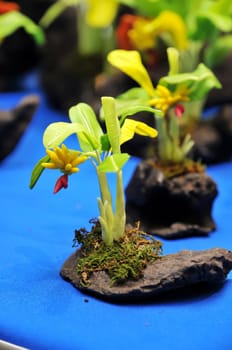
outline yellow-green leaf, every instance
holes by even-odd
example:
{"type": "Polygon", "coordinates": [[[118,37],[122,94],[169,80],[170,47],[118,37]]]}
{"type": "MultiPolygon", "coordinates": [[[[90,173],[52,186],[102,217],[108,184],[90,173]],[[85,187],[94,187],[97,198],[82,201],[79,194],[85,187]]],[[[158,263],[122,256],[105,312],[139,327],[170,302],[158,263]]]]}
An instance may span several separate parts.
{"type": "Polygon", "coordinates": [[[56,122],[49,125],[46,129],[43,136],[43,144],[45,148],[54,148],[58,146],[66,139],[71,135],[75,133],[82,132],[84,131],[82,126],[77,123],[56,122]]]}
{"type": "Polygon", "coordinates": [[[112,150],[113,153],[120,153],[120,125],[117,114],[116,109],[116,103],[114,98],[105,96],[106,97],[102,97],[102,105],[105,121],[107,132],[108,137],[112,150]]]}
{"type": "Polygon", "coordinates": [[[114,154],[106,158],[98,167],[98,171],[101,172],[116,172],[120,171],[125,164],[129,159],[129,154],[125,153],[122,153],[118,154],[114,154]]]}
{"type": "MultiPolygon", "coordinates": [[[[78,135],[80,143],[83,138],[87,138],[90,141],[92,149],[99,149],[101,146],[101,138],[103,134],[103,132],[98,121],[96,116],[93,110],[88,104],[84,103],[78,103],[78,104],[74,106],[69,109],[69,117],[72,123],[76,123],[80,125],[83,129],[84,132],[78,135]]],[[[87,150],[90,151],[91,149],[87,150]]],[[[85,151],[87,151],[86,148],[85,151]]]]}
{"type": "Polygon", "coordinates": [[[142,122],[137,121],[132,119],[126,119],[121,129],[121,135],[120,144],[122,144],[132,139],[133,138],[135,133],[141,135],[141,136],[156,137],[158,134],[157,130],[153,128],[142,122]]]}

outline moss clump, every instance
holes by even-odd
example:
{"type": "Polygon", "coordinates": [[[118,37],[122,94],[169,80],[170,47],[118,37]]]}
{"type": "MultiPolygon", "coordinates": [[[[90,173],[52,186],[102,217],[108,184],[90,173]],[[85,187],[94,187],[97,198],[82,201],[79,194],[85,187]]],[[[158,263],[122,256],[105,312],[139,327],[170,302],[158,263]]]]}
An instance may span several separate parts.
{"type": "Polygon", "coordinates": [[[101,238],[101,229],[99,224],[97,221],[89,234],[85,229],[77,230],[76,229],[74,243],[81,243],[80,256],[77,261],[77,272],[80,277],[80,282],[82,286],[87,286],[90,282],[90,277],[93,272],[100,271],[105,271],[110,276],[112,285],[121,284],[129,279],[137,279],[141,277],[144,269],[149,262],[152,262],[161,256],[162,250],[162,243],[151,236],[139,230],[139,224],[136,226],[131,228],[127,228],[124,237],[118,241],[113,241],[112,245],[106,245],[101,238]]]}

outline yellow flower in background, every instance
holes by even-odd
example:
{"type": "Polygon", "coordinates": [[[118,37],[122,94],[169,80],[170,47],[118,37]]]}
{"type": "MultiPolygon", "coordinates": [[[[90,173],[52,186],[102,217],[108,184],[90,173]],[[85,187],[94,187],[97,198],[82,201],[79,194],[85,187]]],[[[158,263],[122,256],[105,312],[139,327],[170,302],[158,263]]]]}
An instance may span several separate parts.
{"type": "Polygon", "coordinates": [[[140,50],[144,50],[148,49],[155,48],[157,42],[157,38],[162,36],[168,40],[170,45],[175,47],[178,49],[186,49],[188,45],[187,34],[187,29],[185,24],[182,18],[177,14],[173,12],[169,11],[163,11],[154,19],[146,19],[139,17],[134,21],[133,26],[128,32],[128,36],[136,49],[140,50]]]}
{"type": "Polygon", "coordinates": [[[135,133],[142,136],[145,136],[153,138],[157,136],[158,135],[158,131],[155,129],[142,122],[137,121],[132,119],[126,119],[121,129],[120,145],[132,139],[133,138],[135,133]]]}
{"type": "Polygon", "coordinates": [[[117,0],[57,0],[47,9],[40,20],[40,24],[44,27],[48,27],[56,18],[60,16],[67,7],[72,6],[76,6],[80,5],[83,8],[85,20],[89,26],[102,28],[109,26],[114,20],[117,14],[119,3],[117,0]]]}
{"type": "Polygon", "coordinates": [[[147,19],[138,16],[135,20],[133,24],[133,27],[129,30],[128,31],[128,36],[134,48],[135,48],[139,50],[144,50],[151,49],[155,47],[155,38],[154,31],[152,27],[153,20],[149,19],[147,19]]]}
{"type": "Polygon", "coordinates": [[[106,27],[110,25],[113,22],[118,10],[119,2],[115,0],[85,0],[86,6],[86,20],[89,25],[95,27],[106,27]]]}
{"type": "Polygon", "coordinates": [[[172,92],[166,87],[160,84],[158,85],[157,86],[156,91],[157,97],[154,98],[150,100],[150,105],[156,107],[156,108],[161,110],[165,113],[170,107],[178,103],[179,102],[184,102],[189,101],[189,97],[188,96],[189,92],[187,88],[183,85],[181,85],[173,92],[172,92]]]}
{"type": "Polygon", "coordinates": [[[79,151],[76,151],[68,149],[63,143],[61,147],[57,147],[53,150],[51,150],[47,149],[46,152],[50,158],[50,162],[42,163],[43,168],[54,169],[60,169],[64,174],[71,175],[69,174],[75,173],[79,171],[78,165],[84,162],[87,158],[86,156],[82,156],[79,151]]]}

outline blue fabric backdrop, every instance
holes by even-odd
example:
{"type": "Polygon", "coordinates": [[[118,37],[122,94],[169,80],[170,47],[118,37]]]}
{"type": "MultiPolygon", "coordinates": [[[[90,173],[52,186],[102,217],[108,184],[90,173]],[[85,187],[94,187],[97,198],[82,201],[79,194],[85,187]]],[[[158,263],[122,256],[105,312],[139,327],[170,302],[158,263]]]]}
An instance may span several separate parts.
{"type": "MultiPolygon", "coordinates": [[[[88,221],[97,215],[96,199],[98,192],[95,174],[90,164],[83,164],[79,174],[70,178],[69,188],[53,196],[52,191],[58,172],[46,171],[35,189],[31,191],[28,186],[32,168],[37,160],[45,154],[41,141],[44,128],[52,121],[65,120],[67,117],[50,109],[40,93],[41,103],[32,122],[15,150],[0,166],[1,225],[0,230],[0,339],[15,343],[33,350],[79,350],[105,349],[110,350],[137,349],[208,350],[232,350],[232,337],[231,333],[232,317],[231,307],[232,301],[232,288],[231,273],[224,285],[216,290],[188,293],[179,297],[158,300],[148,304],[120,305],[111,304],[85,295],[75,289],[58,275],[61,267],[65,259],[73,252],[72,241],[75,229],[84,226],[88,228],[88,221]]],[[[217,225],[217,230],[208,237],[199,237],[164,242],[164,254],[170,253],[185,249],[205,249],[213,247],[221,247],[232,249],[231,217],[232,199],[231,163],[208,167],[208,172],[218,184],[219,194],[214,206],[213,212],[217,225]]],[[[0,108],[12,108],[27,92],[0,95],[0,108]]],[[[132,158],[125,167],[124,178],[125,185],[129,180],[138,161],[132,158]]]]}

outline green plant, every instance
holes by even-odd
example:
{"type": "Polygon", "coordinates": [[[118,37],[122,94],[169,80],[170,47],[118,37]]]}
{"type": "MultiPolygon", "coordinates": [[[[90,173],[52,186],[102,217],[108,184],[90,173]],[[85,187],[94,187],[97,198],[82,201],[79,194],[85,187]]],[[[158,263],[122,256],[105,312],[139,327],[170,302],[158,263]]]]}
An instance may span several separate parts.
{"type": "MultiPolygon", "coordinates": [[[[167,76],[161,77],[156,87],[154,87],[150,77],[142,62],[141,57],[138,51],[116,50],[111,51],[108,55],[108,61],[115,67],[119,69],[137,82],[141,86],[130,89],[117,97],[117,110],[119,111],[126,105],[140,104],[147,106],[152,106],[163,111],[164,115],[163,117],[156,115],[156,126],[159,132],[158,143],[158,152],[159,160],[163,163],[182,163],[186,160],[188,153],[194,144],[189,133],[182,135],[180,128],[180,118],[184,113],[185,107],[194,103],[202,105],[202,101],[212,88],[219,88],[222,86],[211,70],[206,67],[203,63],[200,63],[194,71],[190,73],[179,73],[179,54],[177,50],[171,47],[167,49],[169,64],[169,72],[167,76]]],[[[193,119],[201,118],[201,113],[190,117],[193,119]]],[[[188,120],[190,115],[187,115],[188,120]]]]}
{"type": "Polygon", "coordinates": [[[45,131],[43,137],[43,143],[47,153],[36,165],[32,173],[30,187],[33,188],[45,168],[54,169],[59,169],[63,174],[57,180],[54,190],[55,193],[68,186],[68,176],[79,171],[77,166],[86,160],[90,160],[96,171],[100,192],[100,196],[98,199],[99,217],[99,221],[101,225],[102,239],[107,245],[122,238],[125,233],[126,218],[122,172],[122,168],[129,159],[129,154],[121,152],[121,145],[125,142],[133,138],[135,133],[146,136],[153,137],[157,137],[157,131],[144,123],[133,120],[125,117],[135,114],[140,111],[144,111],[160,114],[159,111],[151,107],[137,104],[132,106],[126,104],[117,114],[115,99],[111,97],[102,97],[102,109],[106,126],[106,132],[104,133],[92,108],[88,105],[84,103],[80,103],[70,108],[69,115],[71,122],[59,122],[50,124],[45,131]],[[63,143],[71,134],[76,134],[80,146],[80,150],[75,150],[67,148],[63,143]],[[108,172],[112,172],[116,174],[116,189],[115,204],[113,199],[107,177],[108,172]]]}
{"type": "Polygon", "coordinates": [[[42,29],[28,17],[23,14],[19,11],[19,7],[14,3],[10,3],[1,1],[0,4],[0,43],[7,37],[11,35],[20,28],[23,28],[28,34],[32,36],[38,45],[44,44],[44,34],[42,29]]]}
{"type": "MultiPolygon", "coordinates": [[[[211,68],[215,67],[219,63],[221,63],[232,49],[232,4],[230,0],[200,0],[184,1],[175,0],[171,1],[167,0],[146,0],[142,1],[138,0],[133,0],[131,4],[136,13],[149,19],[151,23],[155,24],[155,19],[160,17],[166,12],[178,16],[183,20],[185,28],[183,31],[187,37],[188,43],[183,48],[173,45],[176,43],[169,41],[170,37],[162,36],[162,27],[158,34],[152,24],[148,24],[146,28],[147,33],[152,35],[161,34],[161,38],[170,42],[167,46],[174,46],[180,49],[181,67],[181,72],[189,72],[196,68],[197,64],[201,61],[211,68]]],[[[168,22],[167,26],[172,26],[168,22]]],[[[138,29],[137,34],[139,34],[139,28],[138,29]]],[[[143,32],[146,29],[142,28],[143,32]]],[[[154,39],[158,36],[154,36],[154,39]]]]}

